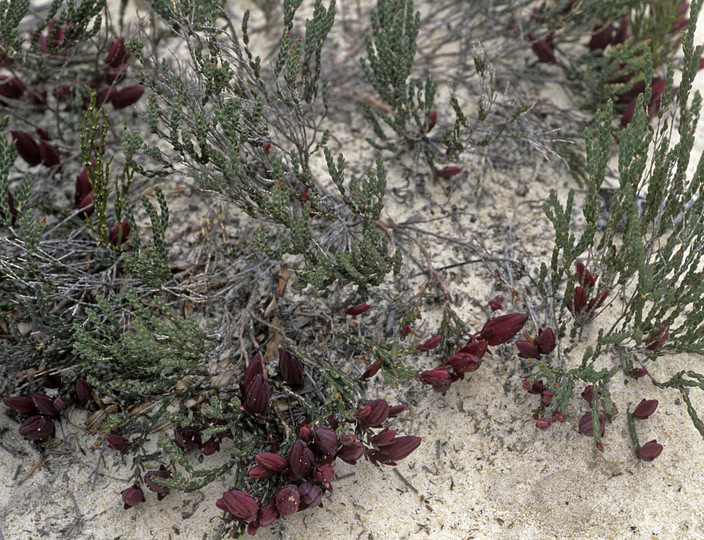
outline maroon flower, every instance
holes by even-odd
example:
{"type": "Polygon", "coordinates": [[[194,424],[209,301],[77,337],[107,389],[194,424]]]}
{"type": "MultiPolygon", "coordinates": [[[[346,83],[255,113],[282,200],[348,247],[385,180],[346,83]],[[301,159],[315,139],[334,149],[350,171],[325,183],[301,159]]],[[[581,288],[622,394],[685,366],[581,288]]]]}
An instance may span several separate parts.
{"type": "Polygon", "coordinates": [[[501,316],[488,321],[485,324],[480,333],[481,338],[487,341],[488,345],[493,346],[499,345],[505,343],[511,339],[521,330],[528,318],[528,314],[516,313],[513,313],[501,316]]]}
{"type": "Polygon", "coordinates": [[[389,405],[384,399],[378,399],[369,402],[357,411],[356,416],[359,420],[361,425],[364,427],[379,428],[388,417],[389,405]]]}
{"type": "Polygon", "coordinates": [[[122,89],[116,94],[112,100],[112,104],[115,109],[123,109],[137,102],[144,92],[144,88],[138,85],[134,85],[122,89]]]}
{"type": "Polygon", "coordinates": [[[286,382],[293,387],[296,388],[302,387],[304,383],[304,364],[288,350],[282,349],[279,355],[279,372],[286,382]]]}
{"type": "Polygon", "coordinates": [[[341,448],[337,451],[336,457],[350,464],[355,465],[358,459],[360,459],[364,453],[365,448],[363,444],[359,442],[352,442],[348,444],[343,444],[341,448]]]}
{"type": "Polygon", "coordinates": [[[55,389],[60,388],[61,384],[61,376],[56,373],[50,373],[45,370],[42,374],[42,382],[44,387],[50,389],[55,389]]]}
{"type": "Polygon", "coordinates": [[[549,428],[551,424],[551,420],[546,418],[539,418],[536,423],[536,427],[541,430],[545,431],[549,428]]]}
{"type": "Polygon", "coordinates": [[[375,375],[379,370],[382,367],[383,363],[381,359],[378,359],[370,365],[363,373],[358,380],[365,381],[369,379],[375,375]]]}
{"type": "Polygon", "coordinates": [[[119,39],[112,41],[109,51],[105,59],[105,64],[112,67],[117,67],[122,64],[124,59],[127,52],[124,44],[125,42],[124,36],[119,38],[119,39]]]}
{"type": "Polygon", "coordinates": [[[91,190],[81,201],[78,206],[78,208],[84,211],[79,214],[79,217],[86,218],[93,214],[94,210],[94,195],[91,190]]]}
{"type": "Polygon", "coordinates": [[[3,399],[3,403],[8,407],[22,414],[35,414],[39,412],[32,397],[28,396],[12,396],[3,399]]]}
{"type": "Polygon", "coordinates": [[[394,406],[389,407],[388,416],[390,418],[392,418],[397,416],[401,413],[408,409],[408,405],[398,405],[394,406]]]}
{"type": "Polygon", "coordinates": [[[554,397],[555,393],[554,391],[550,390],[546,390],[542,392],[541,397],[541,403],[546,407],[550,405],[553,397],[554,397]]]}
{"type": "Polygon", "coordinates": [[[222,510],[231,513],[237,521],[249,522],[253,522],[256,518],[260,508],[260,503],[247,493],[237,489],[224,492],[222,497],[216,501],[216,506],[222,510]]]}
{"type": "Polygon", "coordinates": [[[403,340],[404,339],[410,334],[410,326],[407,322],[407,324],[404,324],[400,331],[400,336],[403,340]]]}
{"type": "MultiPolygon", "coordinates": [[[[586,436],[593,437],[594,435],[592,416],[591,412],[586,412],[581,418],[579,422],[579,432],[586,436]]],[[[604,415],[600,414],[598,420],[600,436],[603,437],[605,432],[605,419],[604,415]]]]}
{"type": "Polygon", "coordinates": [[[447,166],[439,170],[435,170],[435,174],[440,177],[444,179],[448,179],[462,172],[462,168],[458,166],[447,166]]]}
{"type": "Polygon", "coordinates": [[[648,462],[652,461],[658,457],[662,453],[663,449],[663,445],[659,444],[656,440],[651,440],[639,448],[636,453],[638,458],[644,461],[648,462]]]}
{"type": "Polygon", "coordinates": [[[260,353],[256,353],[250,362],[244,374],[243,379],[240,383],[240,388],[242,399],[246,400],[246,390],[253,380],[256,375],[262,375],[264,374],[262,361],[260,353]]]}
{"type": "Polygon", "coordinates": [[[422,441],[420,437],[410,436],[396,437],[396,432],[393,430],[385,430],[372,439],[372,444],[378,450],[375,452],[370,452],[370,458],[372,461],[394,466],[396,462],[405,458],[418,448],[422,441]]]}
{"type": "MultiPolygon", "coordinates": [[[[112,86],[116,85],[122,82],[126,77],[127,73],[127,69],[126,65],[122,64],[115,68],[109,68],[100,70],[104,78],[106,84],[112,86]]],[[[142,87],[137,86],[138,89],[142,87]]]]}
{"type": "Polygon", "coordinates": [[[33,166],[39,165],[42,161],[39,146],[33,137],[25,131],[21,130],[13,130],[11,133],[13,138],[19,155],[28,165],[33,166]]]}
{"type": "Polygon", "coordinates": [[[456,372],[460,379],[464,379],[465,373],[476,371],[480,367],[482,360],[470,353],[458,351],[451,356],[447,362],[453,369],[456,372]]]}
{"type": "Polygon", "coordinates": [[[260,480],[268,479],[276,475],[276,472],[267,468],[262,465],[257,465],[248,471],[248,476],[260,480]]]}
{"type": "MultiPolygon", "coordinates": [[[[5,97],[11,99],[19,99],[26,89],[26,85],[17,77],[6,75],[0,75],[0,97],[5,97]]],[[[6,102],[0,100],[1,104],[6,102]]]]}
{"type": "Polygon", "coordinates": [[[273,390],[269,384],[266,381],[263,375],[256,375],[246,389],[245,398],[245,408],[251,413],[260,415],[266,412],[270,398],[273,394],[273,390]]]}
{"type": "Polygon", "coordinates": [[[519,351],[519,357],[524,358],[538,359],[540,356],[540,352],[537,346],[533,341],[525,340],[516,340],[516,346],[519,351]]]}
{"type": "Polygon", "coordinates": [[[77,176],[74,199],[74,208],[80,208],[81,201],[89,194],[92,192],[92,187],[88,177],[88,170],[84,167],[81,173],[77,176]]]}
{"type": "Polygon", "coordinates": [[[446,367],[442,366],[438,366],[432,370],[425,371],[418,374],[419,380],[424,384],[432,386],[434,390],[444,395],[450,387],[452,383],[458,379],[458,376],[450,373],[446,367]]]}
{"type": "Polygon", "coordinates": [[[191,427],[179,427],[174,430],[174,440],[179,447],[186,452],[201,448],[202,445],[201,432],[191,427]]]}
{"type": "Polygon", "coordinates": [[[59,397],[55,398],[53,404],[56,410],[60,412],[61,411],[65,410],[67,407],[67,403],[61,396],[57,396],[59,397]]]}
{"type": "Polygon", "coordinates": [[[126,452],[130,444],[128,440],[118,434],[113,432],[106,439],[109,446],[114,449],[123,453],[126,452]]]}
{"type": "Polygon", "coordinates": [[[116,224],[114,228],[110,231],[109,236],[109,242],[114,245],[116,245],[126,242],[129,237],[130,231],[130,226],[126,218],[120,224],[116,224]]]}
{"type": "Polygon", "coordinates": [[[363,313],[370,309],[371,306],[368,304],[360,304],[362,305],[353,306],[348,308],[345,313],[349,315],[354,317],[363,313]]]}
{"type": "Polygon", "coordinates": [[[61,161],[59,152],[57,148],[53,145],[49,143],[42,139],[39,144],[39,149],[41,161],[45,166],[49,167],[59,165],[61,161]]]}
{"type": "Polygon", "coordinates": [[[652,351],[657,349],[661,347],[666,341],[668,337],[669,333],[669,324],[667,320],[662,320],[658,328],[654,330],[648,338],[645,343],[645,348],[652,351]]]}
{"type": "Polygon", "coordinates": [[[538,62],[557,64],[556,58],[554,54],[554,48],[551,43],[552,39],[552,36],[548,36],[544,39],[538,39],[533,33],[529,32],[525,34],[530,43],[532,51],[538,59],[538,62]]]}
{"type": "Polygon", "coordinates": [[[86,380],[82,378],[78,378],[74,384],[74,388],[78,399],[80,403],[85,403],[91,399],[92,395],[92,387],[86,380]]]}
{"type": "Polygon", "coordinates": [[[527,378],[524,378],[523,382],[523,386],[529,393],[537,395],[538,394],[542,394],[544,390],[544,382],[540,379],[536,380],[531,384],[527,378]]]}
{"type": "Polygon", "coordinates": [[[633,417],[640,419],[646,419],[654,413],[658,406],[658,400],[649,400],[643,399],[635,409],[633,412],[633,417]]]}
{"type": "Polygon", "coordinates": [[[556,337],[554,331],[549,327],[543,330],[538,329],[538,337],[537,342],[538,348],[541,354],[548,354],[554,350],[556,346],[556,337]]]}
{"type": "Polygon", "coordinates": [[[288,462],[284,457],[272,452],[261,452],[255,456],[255,460],[264,467],[275,472],[283,472],[288,466],[288,462]]]}
{"type": "Polygon", "coordinates": [[[135,506],[145,501],[144,495],[142,489],[136,484],[132,484],[134,485],[126,489],[121,492],[122,498],[124,505],[125,510],[135,506]]]}
{"type": "Polygon", "coordinates": [[[338,444],[336,433],[331,428],[325,427],[318,427],[313,433],[313,441],[315,449],[321,454],[325,456],[334,456],[337,450],[338,444]]]}
{"type": "Polygon", "coordinates": [[[55,429],[54,423],[51,419],[44,416],[35,415],[25,420],[18,430],[20,434],[28,440],[40,440],[45,439],[54,435],[55,429]]]}
{"type": "Polygon", "coordinates": [[[273,502],[263,506],[259,514],[259,527],[265,527],[271,525],[279,516],[275,503],[273,502]]]}
{"type": "Polygon", "coordinates": [[[480,359],[482,358],[486,351],[488,344],[486,340],[477,340],[473,338],[466,342],[468,343],[457,352],[459,352],[472,354],[473,355],[480,359]]]}
{"type": "Polygon", "coordinates": [[[157,498],[160,502],[170,491],[170,488],[157,483],[152,479],[155,477],[167,479],[171,478],[172,476],[171,472],[166,469],[164,465],[160,465],[159,470],[148,471],[144,476],[145,483],[149,490],[157,493],[157,498]]]}
{"type": "Polygon", "coordinates": [[[419,346],[418,345],[418,350],[422,352],[426,352],[435,349],[440,343],[442,336],[440,335],[436,335],[429,339],[419,346]]]}
{"type": "Polygon", "coordinates": [[[47,104],[47,100],[48,94],[46,90],[41,90],[33,87],[28,90],[27,99],[30,104],[43,110],[45,110],[47,104]]]}
{"type": "Polygon", "coordinates": [[[118,93],[118,89],[112,86],[99,90],[101,91],[98,93],[97,100],[98,105],[109,104],[107,103],[112,103],[114,99],[118,93]]]}
{"type": "Polygon", "coordinates": [[[637,379],[641,378],[647,375],[648,373],[647,369],[641,368],[633,368],[629,373],[629,374],[632,378],[637,379]]]}
{"type": "Polygon", "coordinates": [[[217,436],[213,436],[208,439],[203,445],[203,455],[208,456],[214,454],[220,450],[220,440],[217,436]]]}
{"type": "Polygon", "coordinates": [[[589,45],[589,51],[602,50],[612,43],[614,28],[613,21],[605,25],[594,29],[589,45]]]}
{"type": "Polygon", "coordinates": [[[311,473],[315,464],[315,456],[306,443],[297,439],[291,448],[288,455],[288,464],[295,475],[302,477],[308,477],[311,473]]]}
{"type": "Polygon", "coordinates": [[[314,479],[321,484],[326,486],[327,490],[331,490],[331,482],[335,477],[335,472],[332,463],[322,463],[315,466],[314,473],[314,479]]]}
{"type": "Polygon", "coordinates": [[[300,495],[297,487],[291,484],[289,484],[280,489],[277,495],[275,504],[280,516],[284,518],[298,511],[300,503],[300,495]]]}
{"type": "Polygon", "coordinates": [[[313,508],[321,505],[322,501],[322,490],[317,486],[309,482],[306,482],[299,485],[298,488],[300,499],[300,503],[299,510],[303,510],[309,508],[313,508]]]}
{"type": "Polygon", "coordinates": [[[53,400],[49,396],[42,394],[35,394],[31,397],[36,407],[40,414],[50,416],[57,416],[58,412],[55,408],[53,404],[53,400]]]}

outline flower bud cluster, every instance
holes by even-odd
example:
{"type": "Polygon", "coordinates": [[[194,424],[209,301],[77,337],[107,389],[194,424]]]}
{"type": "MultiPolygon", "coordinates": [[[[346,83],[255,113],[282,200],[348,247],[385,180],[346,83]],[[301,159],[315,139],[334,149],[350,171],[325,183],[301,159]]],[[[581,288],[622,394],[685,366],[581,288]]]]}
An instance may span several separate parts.
{"type": "Polygon", "coordinates": [[[594,317],[597,309],[601,306],[609,294],[609,290],[605,290],[595,293],[595,286],[598,276],[594,275],[586,268],[582,262],[577,261],[575,265],[576,267],[579,285],[574,288],[573,298],[567,302],[567,308],[575,317],[579,321],[586,322],[594,317]]]}

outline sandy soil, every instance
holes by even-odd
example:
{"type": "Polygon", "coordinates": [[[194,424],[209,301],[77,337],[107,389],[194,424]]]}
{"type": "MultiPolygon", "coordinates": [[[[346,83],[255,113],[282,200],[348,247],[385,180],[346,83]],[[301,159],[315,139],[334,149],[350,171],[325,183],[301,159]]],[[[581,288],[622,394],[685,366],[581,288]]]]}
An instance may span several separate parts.
{"type": "MultiPolygon", "coordinates": [[[[324,497],[324,508],[296,514],[257,534],[261,539],[286,538],[396,539],[405,538],[461,539],[471,538],[704,538],[704,470],[701,465],[704,446],[676,392],[656,391],[647,382],[616,377],[611,391],[617,404],[637,403],[643,397],[660,399],[658,413],[638,427],[642,442],[656,438],[666,449],[654,463],[643,463],[633,457],[623,415],[607,426],[604,454],[596,451],[592,440],[577,434],[576,421],[587,409],[582,401],[572,400],[567,422],[553,425],[546,433],[536,430],[531,415],[537,399],[521,390],[521,374],[512,350],[497,353],[463,382],[456,383],[444,397],[427,388],[417,388],[397,400],[410,404],[409,411],[395,422],[396,430],[424,438],[421,447],[395,469],[362,462],[355,467],[339,464],[333,494],[324,497]]],[[[153,497],[133,510],[122,510],[119,493],[128,486],[129,461],[111,450],[93,449],[94,440],[79,426],[88,414],[76,409],[63,417],[55,446],[41,455],[17,434],[17,423],[0,414],[0,539],[212,539],[225,523],[213,502],[231,485],[218,481],[196,494],[172,493],[159,504],[153,497]]],[[[410,182],[423,188],[408,205],[389,196],[385,215],[399,222],[419,215],[440,217],[431,227],[439,235],[506,242],[533,272],[547,254],[552,231],[539,206],[548,189],[555,188],[562,197],[574,183],[564,170],[536,156],[536,162],[517,170],[493,169],[484,161],[467,161],[464,173],[452,180],[453,187],[415,175],[409,164],[400,163],[389,173],[389,192],[410,182]]],[[[491,274],[478,268],[470,276],[452,269],[441,273],[461,317],[479,327],[484,320],[473,299],[490,299],[495,293],[491,274]]],[[[347,157],[368,155],[363,138],[340,122],[335,129],[347,157]]],[[[461,260],[469,255],[449,242],[426,242],[438,267],[461,260]]],[[[681,355],[659,360],[652,372],[672,373],[686,366],[704,372],[704,359],[681,355]]],[[[424,313],[424,330],[430,332],[439,322],[439,313],[424,313]]],[[[371,386],[369,398],[389,396],[388,388],[371,386]]],[[[426,369],[436,365],[432,356],[412,360],[426,369]]],[[[696,156],[704,149],[704,125],[699,126],[696,156]]],[[[704,396],[692,392],[694,405],[704,410],[704,396]]],[[[187,203],[206,204],[196,196],[187,203]]],[[[542,94],[555,96],[548,87],[542,94]]],[[[222,452],[231,449],[226,440],[222,452]]]]}

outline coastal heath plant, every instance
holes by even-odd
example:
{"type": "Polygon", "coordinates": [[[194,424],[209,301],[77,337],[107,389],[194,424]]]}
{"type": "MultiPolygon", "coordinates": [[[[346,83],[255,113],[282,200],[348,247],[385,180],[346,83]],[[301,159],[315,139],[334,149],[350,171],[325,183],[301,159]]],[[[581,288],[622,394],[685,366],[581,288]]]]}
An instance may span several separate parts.
{"type": "MultiPolygon", "coordinates": [[[[632,122],[622,130],[618,147],[618,185],[608,208],[608,220],[601,230],[599,226],[600,206],[597,195],[603,184],[612,147],[613,103],[598,112],[593,126],[585,132],[589,184],[583,210],[585,227],[579,236],[573,229],[574,190],[562,203],[553,191],[544,209],[555,230],[555,242],[550,263],[542,263],[534,286],[527,292],[537,328],[553,327],[559,344],[553,353],[523,360],[528,374],[525,386],[536,393],[552,392],[551,399],[536,409],[537,422],[565,413],[568,400],[578,385],[585,385],[582,396],[591,406],[581,432],[593,436],[598,447],[603,450],[604,421],[615,418],[617,408],[610,398],[609,382],[620,371],[634,378],[646,377],[654,387],[678,390],[696,429],[704,436],[704,425],[689,396],[692,389],[704,390],[704,375],[687,369],[674,372],[664,379],[654,377],[647,368],[667,355],[677,353],[704,354],[704,280],[703,219],[704,157],[700,158],[692,177],[687,177],[702,100],[699,91],[692,92],[692,83],[697,72],[704,47],[693,43],[697,17],[701,8],[701,1],[692,3],[689,24],[681,42],[684,55],[680,87],[676,95],[673,86],[673,68],[669,68],[656,124],[650,128],[647,108],[651,95],[652,70],[649,50],[645,51],[647,89],[637,100],[632,122]],[[581,360],[574,355],[578,344],[584,344],[581,360]],[[614,322],[604,323],[606,311],[614,322]]],[[[660,453],[643,449],[630,429],[637,457],[654,457],[660,453]]]]}

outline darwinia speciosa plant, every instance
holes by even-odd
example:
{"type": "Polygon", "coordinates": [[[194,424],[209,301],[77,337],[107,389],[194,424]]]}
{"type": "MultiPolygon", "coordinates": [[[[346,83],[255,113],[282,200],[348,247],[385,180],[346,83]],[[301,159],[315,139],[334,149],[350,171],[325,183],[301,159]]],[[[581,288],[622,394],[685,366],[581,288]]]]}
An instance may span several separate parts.
{"type": "MultiPolygon", "coordinates": [[[[596,114],[594,126],[585,133],[589,182],[583,214],[587,225],[579,237],[572,230],[573,191],[563,204],[553,192],[544,210],[555,228],[555,244],[550,264],[543,263],[530,295],[535,309],[535,325],[543,336],[549,327],[558,341],[552,354],[540,348],[540,334],[517,344],[528,373],[525,385],[529,392],[542,395],[535,417],[540,429],[547,429],[551,421],[563,417],[568,400],[578,385],[583,385],[582,396],[589,406],[579,425],[580,432],[593,437],[601,450],[607,424],[619,411],[609,395],[609,382],[619,371],[658,388],[678,389],[695,427],[704,437],[704,426],[688,395],[692,389],[704,390],[704,375],[688,370],[673,372],[668,378],[654,377],[647,368],[666,354],[682,352],[702,354],[704,343],[702,288],[702,193],[704,162],[701,158],[692,178],[686,177],[702,97],[691,89],[704,47],[693,47],[694,28],[702,2],[694,2],[682,41],[682,77],[678,93],[673,87],[673,70],[669,68],[659,105],[658,121],[653,128],[648,127],[649,108],[655,84],[648,50],[644,51],[646,89],[638,98],[631,122],[621,131],[618,152],[619,184],[608,208],[609,219],[601,231],[598,222],[600,210],[597,194],[605,178],[613,141],[611,134],[614,118],[612,102],[596,114]],[[611,367],[597,367],[605,357],[617,359],[611,367]]],[[[638,458],[649,461],[658,456],[663,447],[654,441],[639,445],[631,413],[627,411],[629,429],[638,458]]]]}

